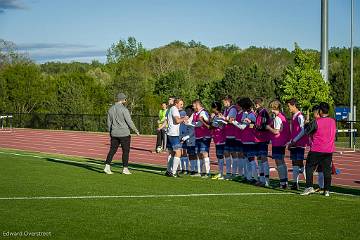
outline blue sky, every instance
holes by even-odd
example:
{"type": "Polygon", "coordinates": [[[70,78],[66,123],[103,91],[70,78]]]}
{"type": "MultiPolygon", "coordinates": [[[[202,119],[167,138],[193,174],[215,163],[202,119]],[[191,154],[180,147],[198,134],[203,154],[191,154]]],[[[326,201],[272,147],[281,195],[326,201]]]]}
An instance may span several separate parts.
{"type": "MultiPolygon", "coordinates": [[[[121,39],[125,39],[129,36],[133,36],[149,49],[161,46],[175,40],[188,41],[192,40],[199,41],[211,47],[230,43],[234,43],[243,48],[250,46],[282,47],[292,50],[295,42],[299,43],[302,48],[320,49],[320,6],[321,0],[221,0],[126,0],[0,0],[0,38],[16,43],[21,51],[27,52],[35,61],[42,62],[51,60],[70,61],[74,60],[83,61],[88,61],[92,59],[105,60],[106,49],[113,43],[121,39]]],[[[350,0],[329,0],[329,36],[330,46],[349,46],[350,0]]],[[[355,0],[355,32],[354,41],[355,45],[360,46],[360,1],[355,0]]]]}

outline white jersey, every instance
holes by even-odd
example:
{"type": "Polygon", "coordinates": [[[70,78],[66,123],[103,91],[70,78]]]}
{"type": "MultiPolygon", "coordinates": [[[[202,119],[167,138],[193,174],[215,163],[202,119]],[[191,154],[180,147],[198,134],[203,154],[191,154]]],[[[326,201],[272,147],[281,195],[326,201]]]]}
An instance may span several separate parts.
{"type": "Polygon", "coordinates": [[[168,111],[166,115],[167,123],[168,123],[167,134],[169,136],[179,136],[180,134],[180,124],[176,123],[176,117],[180,117],[180,114],[178,109],[176,106],[172,106],[168,111]]]}

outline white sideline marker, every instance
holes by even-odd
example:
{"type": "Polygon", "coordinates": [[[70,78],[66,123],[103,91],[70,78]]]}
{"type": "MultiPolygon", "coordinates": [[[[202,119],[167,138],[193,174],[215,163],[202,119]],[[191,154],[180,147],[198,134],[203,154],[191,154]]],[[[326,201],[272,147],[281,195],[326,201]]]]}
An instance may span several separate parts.
{"type": "Polygon", "coordinates": [[[265,196],[272,195],[296,195],[293,193],[287,192],[281,193],[277,192],[273,193],[271,192],[257,193],[249,193],[243,192],[245,193],[204,193],[182,194],[175,194],[153,195],[105,195],[95,196],[97,195],[91,196],[50,196],[16,197],[0,197],[0,200],[50,200],[52,199],[56,200],[67,199],[98,199],[119,198],[163,198],[186,197],[197,197],[220,196],[262,196],[267,195],[265,196]]]}

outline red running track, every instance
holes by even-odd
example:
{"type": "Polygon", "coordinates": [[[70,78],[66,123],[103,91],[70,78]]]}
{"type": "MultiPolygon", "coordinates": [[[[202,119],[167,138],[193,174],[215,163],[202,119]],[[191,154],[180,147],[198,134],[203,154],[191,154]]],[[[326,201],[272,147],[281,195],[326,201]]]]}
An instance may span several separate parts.
{"type": "MultiPolygon", "coordinates": [[[[48,153],[63,154],[73,156],[77,156],[105,160],[109,147],[109,137],[107,133],[99,133],[68,131],[46,130],[22,129],[16,129],[12,131],[0,131],[0,147],[14,149],[48,153]]],[[[348,186],[356,188],[360,188],[360,152],[354,152],[350,153],[344,152],[342,155],[338,153],[334,153],[334,162],[337,168],[341,169],[341,174],[337,175],[333,175],[333,185],[348,186]]],[[[166,166],[167,153],[163,153],[159,154],[153,153],[155,142],[155,136],[133,136],[132,140],[130,156],[130,162],[137,163],[145,163],[166,166]]],[[[115,156],[114,161],[120,160],[121,149],[115,156]]],[[[217,169],[215,158],[212,161],[212,169],[217,169]]],[[[210,155],[215,157],[214,147],[212,147],[210,155]]],[[[289,157],[287,154],[288,169],[291,169],[289,157]]],[[[272,171],[271,174],[273,177],[277,177],[276,171],[272,171]]],[[[274,161],[270,161],[270,166],[274,168],[274,161]]],[[[337,149],[341,151],[346,149],[337,149]]]]}

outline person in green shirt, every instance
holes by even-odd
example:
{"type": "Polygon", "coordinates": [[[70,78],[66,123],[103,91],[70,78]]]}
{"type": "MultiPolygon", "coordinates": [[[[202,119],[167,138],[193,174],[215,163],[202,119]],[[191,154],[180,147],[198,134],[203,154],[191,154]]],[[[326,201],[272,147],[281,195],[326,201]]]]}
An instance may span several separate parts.
{"type": "Polygon", "coordinates": [[[166,128],[162,128],[162,126],[166,120],[167,107],[167,103],[165,102],[164,101],[161,105],[161,109],[159,111],[159,115],[157,135],[156,152],[161,152],[164,148],[165,150],[165,142],[166,132],[166,128]]]}

